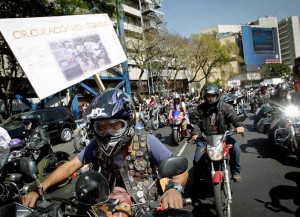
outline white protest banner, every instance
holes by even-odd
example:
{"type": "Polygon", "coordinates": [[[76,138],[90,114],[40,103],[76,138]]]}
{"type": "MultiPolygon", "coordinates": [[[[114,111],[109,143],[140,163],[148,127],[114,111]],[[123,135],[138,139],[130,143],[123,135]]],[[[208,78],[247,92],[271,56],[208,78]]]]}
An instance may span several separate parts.
{"type": "Polygon", "coordinates": [[[97,73],[126,61],[126,56],[116,34],[111,21],[106,14],[84,15],[32,18],[0,19],[0,30],[23,69],[25,73],[40,99],[42,99],[92,76],[97,73]]]}

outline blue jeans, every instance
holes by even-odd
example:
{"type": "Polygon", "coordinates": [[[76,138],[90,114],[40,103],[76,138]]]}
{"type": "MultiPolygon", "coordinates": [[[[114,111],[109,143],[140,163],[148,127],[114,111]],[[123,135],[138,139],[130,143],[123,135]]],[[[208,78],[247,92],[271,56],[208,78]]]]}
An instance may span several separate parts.
{"type": "Polygon", "coordinates": [[[253,123],[254,127],[257,127],[257,124],[261,118],[263,113],[263,109],[259,109],[261,110],[256,114],[258,115],[254,115],[254,122],[253,123]]]}
{"type": "MultiPolygon", "coordinates": [[[[230,169],[232,175],[237,174],[239,174],[241,169],[240,162],[240,151],[239,144],[236,140],[229,136],[226,139],[226,143],[228,144],[232,144],[233,146],[230,150],[230,157],[229,161],[230,169]]],[[[201,164],[203,164],[204,157],[202,157],[205,152],[201,152],[201,149],[205,148],[205,144],[201,141],[197,143],[197,146],[195,151],[194,160],[193,165],[194,163],[194,170],[195,178],[197,178],[198,179],[201,173],[201,169],[203,169],[201,164]]]]}

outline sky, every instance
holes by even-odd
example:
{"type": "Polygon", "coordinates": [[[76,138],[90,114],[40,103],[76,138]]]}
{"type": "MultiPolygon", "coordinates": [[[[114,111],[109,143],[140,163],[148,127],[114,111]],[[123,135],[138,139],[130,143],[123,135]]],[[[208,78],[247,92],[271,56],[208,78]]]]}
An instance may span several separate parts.
{"type": "Polygon", "coordinates": [[[162,0],[162,7],[158,9],[158,10],[164,13],[164,22],[166,23],[168,31],[175,33],[179,33],[181,36],[188,37],[192,34],[199,34],[201,30],[215,26],[219,24],[228,25],[241,24],[245,24],[249,22],[255,21],[259,18],[269,16],[277,17],[278,21],[291,16],[300,16],[300,0],[162,0]]]}

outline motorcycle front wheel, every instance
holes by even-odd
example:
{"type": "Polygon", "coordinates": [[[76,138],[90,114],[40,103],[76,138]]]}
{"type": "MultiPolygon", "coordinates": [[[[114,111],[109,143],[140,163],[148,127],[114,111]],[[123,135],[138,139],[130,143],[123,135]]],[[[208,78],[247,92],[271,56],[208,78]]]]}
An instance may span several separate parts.
{"type": "Polygon", "coordinates": [[[225,182],[221,182],[213,185],[215,203],[217,215],[219,217],[230,217],[232,216],[231,209],[231,205],[228,198],[228,190],[225,182]]]}
{"type": "Polygon", "coordinates": [[[176,146],[180,145],[182,138],[181,137],[181,133],[178,129],[174,129],[172,132],[172,137],[175,143],[175,147],[176,146]]]}
{"type": "Polygon", "coordinates": [[[77,153],[78,152],[79,152],[84,149],[87,145],[85,140],[84,137],[80,136],[77,136],[74,140],[73,146],[77,153]]]}
{"type": "Polygon", "coordinates": [[[158,118],[154,117],[152,117],[151,121],[152,125],[152,127],[155,131],[156,130],[159,128],[159,123],[158,118]]]}

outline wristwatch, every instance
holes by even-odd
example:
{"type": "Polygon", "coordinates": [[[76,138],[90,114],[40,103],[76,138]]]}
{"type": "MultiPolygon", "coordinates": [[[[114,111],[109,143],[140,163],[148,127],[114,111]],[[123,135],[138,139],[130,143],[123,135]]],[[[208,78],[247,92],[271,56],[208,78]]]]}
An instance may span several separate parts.
{"type": "Polygon", "coordinates": [[[172,189],[176,189],[177,190],[181,193],[183,193],[183,189],[182,185],[177,182],[171,182],[166,186],[166,190],[172,189]]]}

